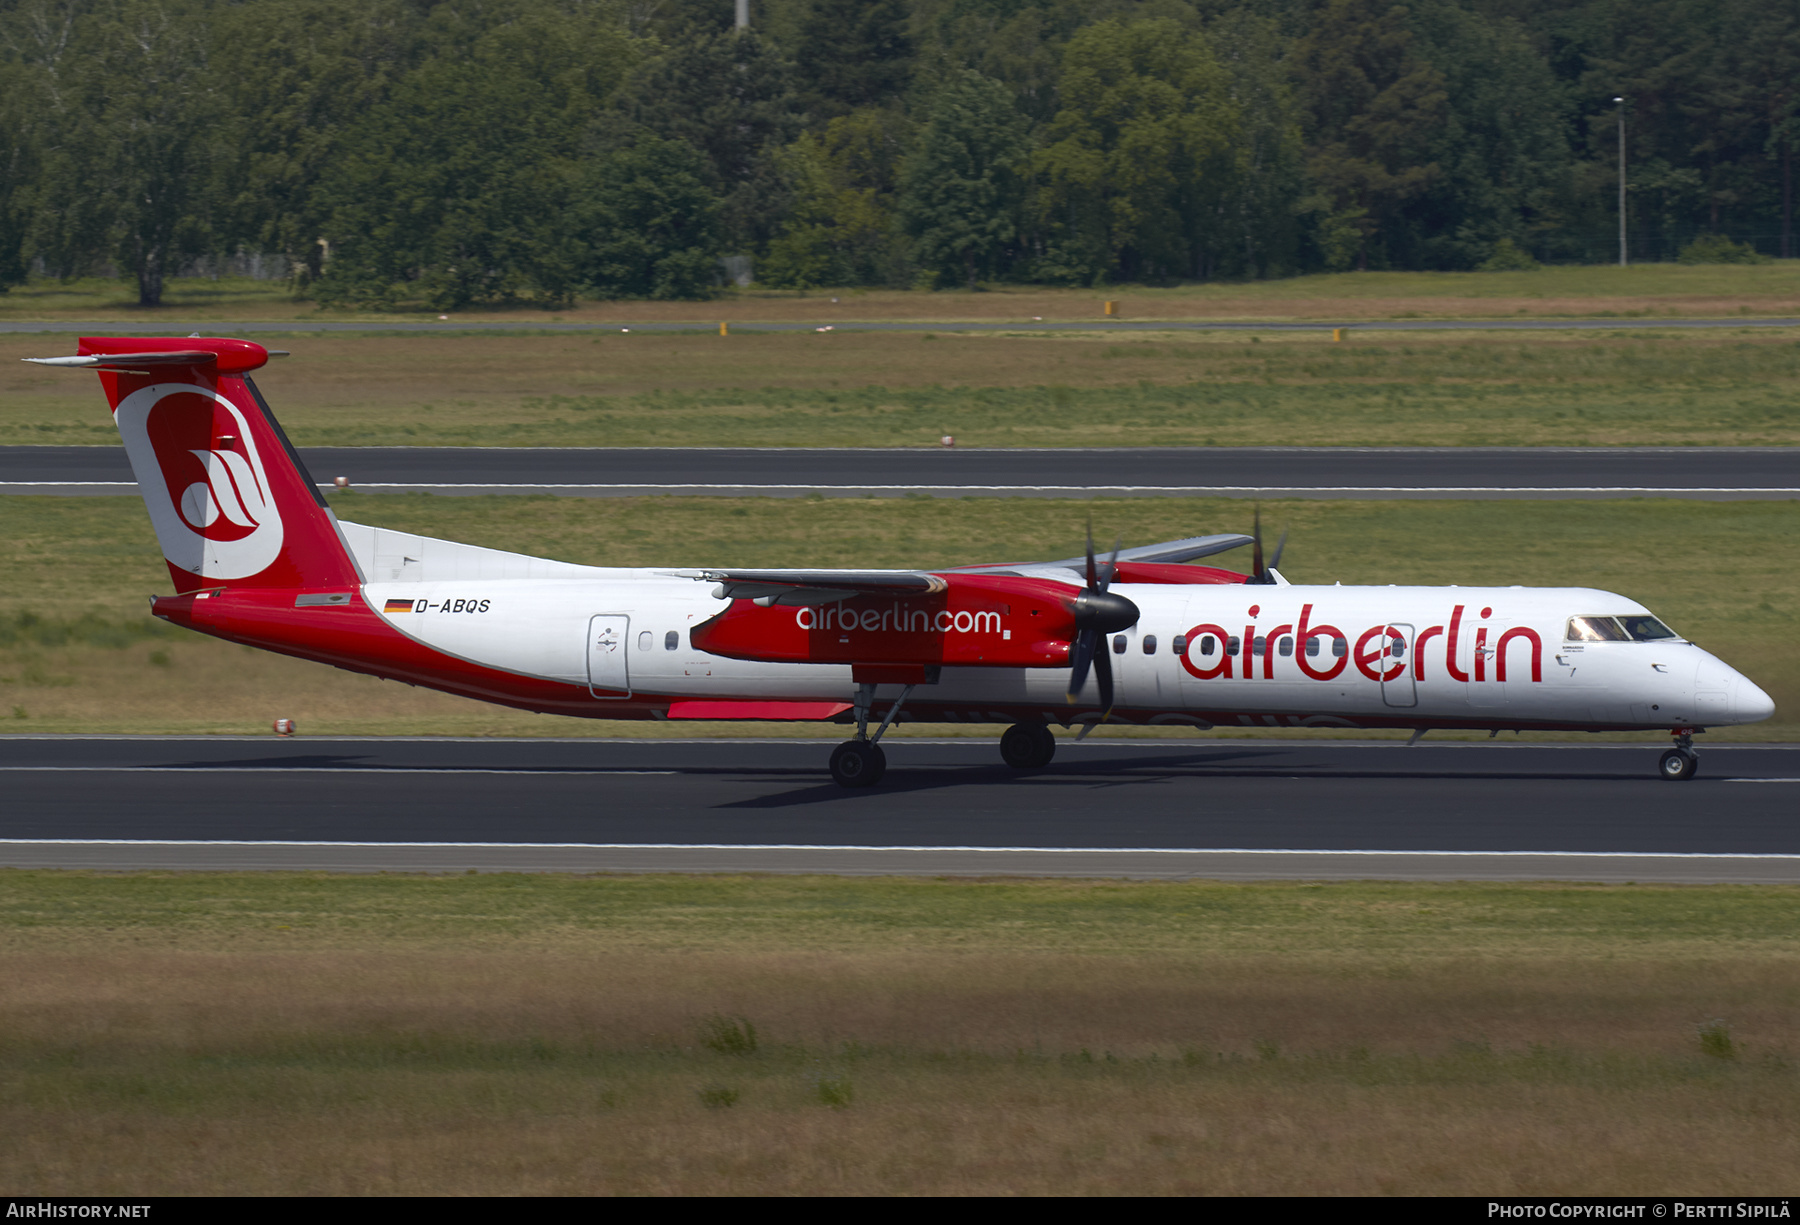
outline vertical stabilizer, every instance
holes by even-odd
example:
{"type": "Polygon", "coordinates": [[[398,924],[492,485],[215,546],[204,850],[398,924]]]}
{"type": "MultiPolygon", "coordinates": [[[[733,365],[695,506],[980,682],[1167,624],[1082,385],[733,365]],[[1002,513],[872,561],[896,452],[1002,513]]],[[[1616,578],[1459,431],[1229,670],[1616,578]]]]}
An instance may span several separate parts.
{"type": "Polygon", "coordinates": [[[223,587],[348,588],[359,586],[362,578],[327,505],[248,375],[268,361],[268,350],[252,342],[232,339],[83,337],[77,358],[50,359],[43,363],[97,369],[178,593],[223,587]]]}

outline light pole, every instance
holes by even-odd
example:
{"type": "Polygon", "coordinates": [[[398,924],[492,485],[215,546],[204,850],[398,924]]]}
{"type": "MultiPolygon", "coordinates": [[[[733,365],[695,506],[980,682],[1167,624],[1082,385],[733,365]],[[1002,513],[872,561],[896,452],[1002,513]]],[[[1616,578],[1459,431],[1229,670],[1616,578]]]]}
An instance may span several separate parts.
{"type": "Polygon", "coordinates": [[[1626,154],[1624,97],[1615,95],[1614,101],[1618,106],[1618,157],[1619,163],[1618,196],[1619,246],[1619,266],[1627,267],[1626,206],[1626,154]]]}

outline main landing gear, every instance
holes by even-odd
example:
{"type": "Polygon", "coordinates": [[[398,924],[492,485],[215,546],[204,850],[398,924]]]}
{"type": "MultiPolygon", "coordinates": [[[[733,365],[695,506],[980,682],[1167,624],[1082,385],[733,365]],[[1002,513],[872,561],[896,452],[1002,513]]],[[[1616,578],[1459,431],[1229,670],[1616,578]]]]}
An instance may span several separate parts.
{"type": "Polygon", "coordinates": [[[1693,750],[1691,730],[1679,728],[1675,733],[1675,747],[1664,753],[1659,760],[1659,776],[1667,781],[1687,781],[1695,775],[1698,763],[1697,756],[1693,750]]]}
{"type": "Polygon", "coordinates": [[[834,781],[844,788],[872,787],[884,776],[886,764],[885,755],[878,742],[896,718],[914,686],[908,683],[893,704],[872,737],[868,736],[867,725],[870,708],[874,700],[875,684],[862,682],[858,687],[855,699],[855,712],[858,730],[856,737],[839,745],[831,754],[829,767],[834,781]]]}
{"type": "Polygon", "coordinates": [[[1054,757],[1056,741],[1046,724],[1021,722],[1010,726],[1000,739],[1000,752],[1006,764],[1016,769],[1039,769],[1048,765],[1054,757]]]}

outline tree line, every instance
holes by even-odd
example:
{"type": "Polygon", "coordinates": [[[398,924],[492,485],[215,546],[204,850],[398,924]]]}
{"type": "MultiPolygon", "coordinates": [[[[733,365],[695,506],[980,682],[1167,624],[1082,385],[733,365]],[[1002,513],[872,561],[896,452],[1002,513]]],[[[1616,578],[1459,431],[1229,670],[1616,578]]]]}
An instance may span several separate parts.
{"type": "Polygon", "coordinates": [[[36,268],[66,278],[108,267],[135,278],[144,304],[160,302],[164,280],[204,257],[246,251],[283,256],[298,289],[334,305],[459,307],[517,300],[558,307],[579,296],[685,298],[714,293],[726,257],[772,287],[1153,283],[1357,268],[1470,269],[1615,259],[1620,119],[1625,127],[1632,257],[1792,255],[1793,154],[1800,127],[1800,0],[755,0],[751,30],[734,29],[732,0],[0,0],[0,288],[36,268]]]}

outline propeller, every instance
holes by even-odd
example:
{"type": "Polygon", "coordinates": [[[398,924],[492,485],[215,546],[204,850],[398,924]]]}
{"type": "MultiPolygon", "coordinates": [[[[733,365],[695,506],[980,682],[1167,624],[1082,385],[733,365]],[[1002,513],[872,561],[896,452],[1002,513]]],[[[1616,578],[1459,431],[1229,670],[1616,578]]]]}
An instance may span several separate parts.
{"type": "Polygon", "coordinates": [[[1095,670],[1103,719],[1110,715],[1114,699],[1113,680],[1109,652],[1104,649],[1105,636],[1137,624],[1141,611],[1130,599],[1107,591],[1114,578],[1122,537],[1115,545],[1112,556],[1103,567],[1097,565],[1090,521],[1087,533],[1085,561],[1086,588],[1076,597],[1072,609],[1077,633],[1071,647],[1072,674],[1066,699],[1072,704],[1085,683],[1090,665],[1095,670]]]}
{"type": "Polygon", "coordinates": [[[1288,534],[1285,528],[1276,547],[1272,560],[1265,567],[1263,556],[1260,526],[1260,506],[1254,509],[1253,528],[1253,548],[1252,573],[1245,583],[1260,585],[1274,585],[1276,581],[1270,572],[1278,568],[1288,534]]]}

